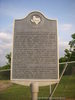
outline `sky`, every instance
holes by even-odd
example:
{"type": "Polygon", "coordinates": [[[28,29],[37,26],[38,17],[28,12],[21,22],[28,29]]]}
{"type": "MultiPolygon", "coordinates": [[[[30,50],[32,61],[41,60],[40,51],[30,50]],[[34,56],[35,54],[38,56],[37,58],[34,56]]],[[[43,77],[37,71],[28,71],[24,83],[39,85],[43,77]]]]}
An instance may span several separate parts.
{"type": "Polygon", "coordinates": [[[74,32],[75,34],[75,0],[0,0],[0,66],[3,66],[7,61],[5,57],[10,51],[11,53],[12,44],[13,28],[13,21],[16,19],[21,19],[26,17],[30,12],[35,11],[39,11],[44,14],[44,16],[48,18],[49,19],[57,19],[58,23],[58,30],[59,46],[59,57],[65,56],[64,55],[64,51],[67,47],[69,50],[69,46],[68,44],[71,39],[72,39],[71,36],[74,32]]]}

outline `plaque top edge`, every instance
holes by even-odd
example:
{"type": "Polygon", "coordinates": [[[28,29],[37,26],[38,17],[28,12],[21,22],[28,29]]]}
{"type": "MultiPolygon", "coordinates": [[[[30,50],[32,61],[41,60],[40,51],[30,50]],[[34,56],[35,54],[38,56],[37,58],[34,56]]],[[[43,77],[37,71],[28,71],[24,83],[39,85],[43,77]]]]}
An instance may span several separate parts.
{"type": "Polygon", "coordinates": [[[57,19],[50,19],[44,16],[44,14],[39,11],[35,11],[31,12],[24,17],[25,18],[15,19],[15,21],[21,21],[27,19],[29,17],[33,16],[33,18],[37,18],[36,17],[35,15],[40,16],[38,19],[39,19],[37,22],[34,23],[38,24],[40,22],[40,18],[41,17],[45,19],[49,21],[57,21],[57,19]]]}

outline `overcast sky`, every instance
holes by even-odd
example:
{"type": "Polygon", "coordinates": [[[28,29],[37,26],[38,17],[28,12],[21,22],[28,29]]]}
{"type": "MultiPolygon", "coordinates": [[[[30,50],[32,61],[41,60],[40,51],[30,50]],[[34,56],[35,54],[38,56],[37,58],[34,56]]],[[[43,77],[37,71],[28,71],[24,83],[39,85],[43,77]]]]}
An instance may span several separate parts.
{"type": "Polygon", "coordinates": [[[46,17],[50,19],[57,19],[58,21],[58,26],[59,42],[59,56],[63,56],[64,54],[64,50],[65,48],[69,48],[68,43],[70,39],[71,41],[71,33],[72,35],[75,31],[75,0],[0,0],[0,66],[4,65],[6,62],[5,56],[7,53],[11,52],[12,43],[13,27],[13,23],[14,19],[24,18],[29,13],[33,11],[38,11],[42,12],[45,16],[46,17]]]}

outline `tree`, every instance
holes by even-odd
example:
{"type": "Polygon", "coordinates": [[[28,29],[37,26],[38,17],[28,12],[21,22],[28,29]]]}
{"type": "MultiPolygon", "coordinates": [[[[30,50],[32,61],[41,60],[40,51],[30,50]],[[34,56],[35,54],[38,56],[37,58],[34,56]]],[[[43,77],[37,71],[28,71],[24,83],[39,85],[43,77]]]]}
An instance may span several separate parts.
{"type": "MultiPolygon", "coordinates": [[[[72,36],[72,40],[70,41],[69,42],[70,49],[66,49],[64,50],[65,54],[63,58],[62,56],[59,60],[59,62],[64,62],[71,61],[75,61],[75,33],[73,34],[72,34],[71,38],[72,36]]],[[[68,66],[64,74],[67,75],[71,75],[73,71],[73,67],[75,66],[75,63],[71,63],[73,64],[68,64],[68,66]]],[[[64,65],[60,65],[59,69],[60,67],[60,73],[61,73],[64,67],[64,65]]]]}
{"type": "Polygon", "coordinates": [[[73,34],[72,34],[71,38],[72,36],[72,40],[69,42],[71,55],[70,60],[71,61],[75,61],[75,33],[73,34]]]}
{"type": "Polygon", "coordinates": [[[69,41],[70,50],[69,48],[69,50],[67,49],[64,50],[65,54],[63,58],[62,57],[58,60],[61,62],[70,61],[75,61],[75,33],[71,35],[72,39],[73,40],[69,41]]]}
{"type": "Polygon", "coordinates": [[[62,62],[66,62],[68,60],[64,57],[61,57],[59,60],[60,64],[62,62]]]}
{"type": "Polygon", "coordinates": [[[10,53],[6,55],[7,60],[7,64],[10,68],[11,64],[11,53],[10,53]]]}
{"type": "Polygon", "coordinates": [[[69,43],[71,51],[72,50],[74,50],[75,48],[75,32],[73,35],[72,33],[72,37],[71,35],[72,39],[69,43]]]}
{"type": "Polygon", "coordinates": [[[71,56],[71,54],[70,50],[66,49],[64,50],[65,52],[65,56],[63,57],[67,60],[65,61],[69,61],[71,56]]]}

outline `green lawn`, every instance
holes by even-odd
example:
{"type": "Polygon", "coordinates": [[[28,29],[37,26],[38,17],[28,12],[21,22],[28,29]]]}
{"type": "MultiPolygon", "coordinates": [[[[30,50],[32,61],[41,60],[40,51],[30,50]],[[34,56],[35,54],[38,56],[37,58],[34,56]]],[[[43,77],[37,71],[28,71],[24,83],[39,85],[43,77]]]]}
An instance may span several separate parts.
{"type": "Polygon", "coordinates": [[[62,96],[70,98],[75,98],[75,75],[71,75],[73,76],[64,76],[62,80],[61,80],[59,85],[55,93],[54,92],[54,96],[62,96]]]}
{"type": "MultiPolygon", "coordinates": [[[[8,88],[4,90],[0,91],[0,100],[30,100],[31,96],[30,92],[30,88],[28,87],[14,84],[8,88]]],[[[68,98],[74,98],[75,100],[75,75],[71,75],[73,76],[63,76],[63,77],[54,95],[55,97],[57,96],[61,97],[60,96],[68,98]]],[[[41,96],[44,97],[48,97],[49,95],[49,86],[45,86],[47,87],[42,87],[40,88],[39,97],[41,96]]]]}

